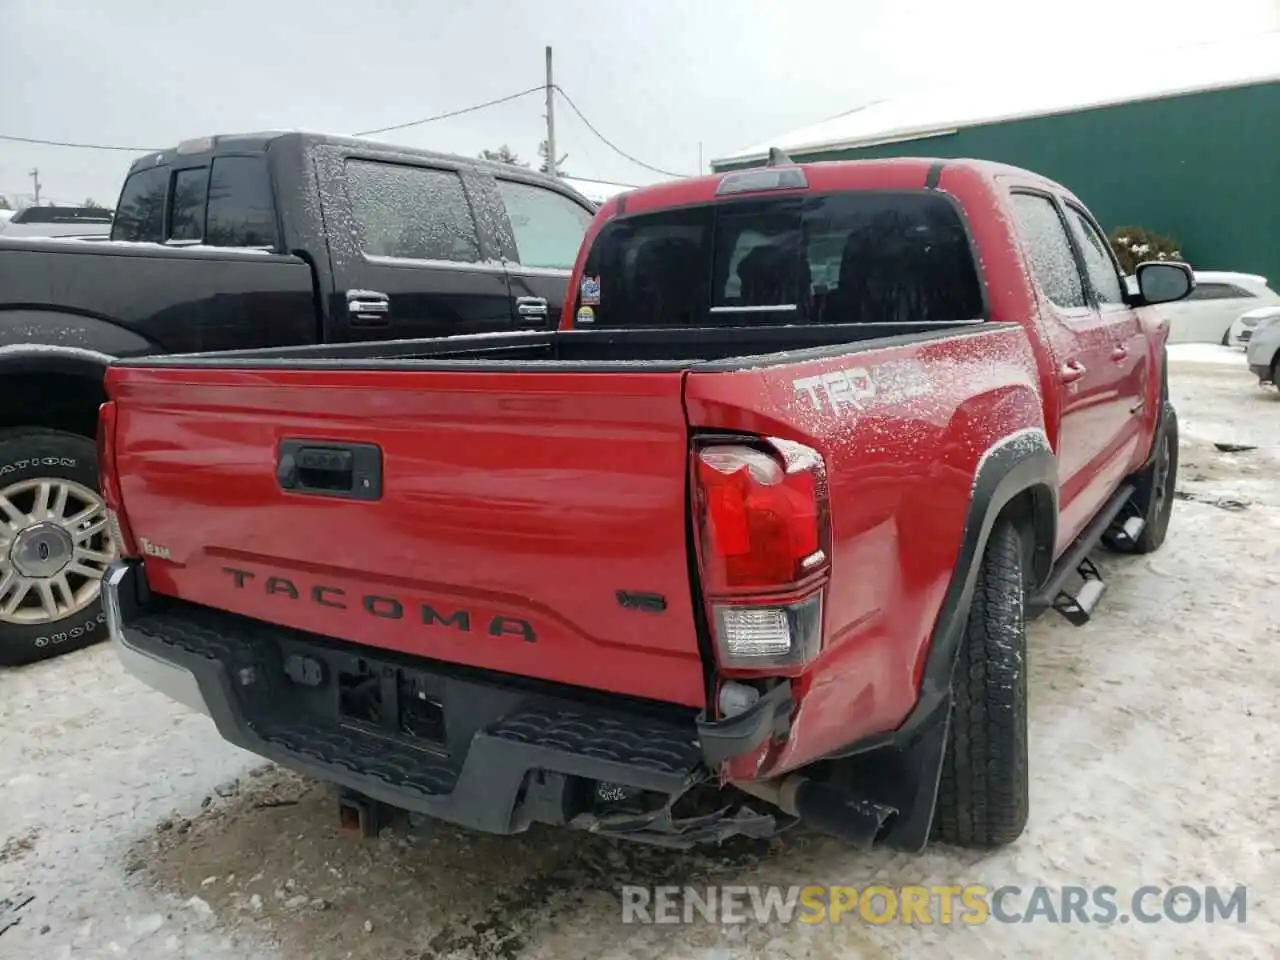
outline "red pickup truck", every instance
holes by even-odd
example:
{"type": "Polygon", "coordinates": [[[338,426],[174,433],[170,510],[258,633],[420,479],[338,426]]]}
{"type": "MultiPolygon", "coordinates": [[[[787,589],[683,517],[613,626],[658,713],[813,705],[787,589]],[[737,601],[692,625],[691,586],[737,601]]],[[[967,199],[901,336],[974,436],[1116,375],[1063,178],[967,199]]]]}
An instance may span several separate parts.
{"type": "Polygon", "coordinates": [[[541,821],[670,846],[771,834],[798,821],[859,844],[920,850],[930,838],[984,848],[1015,840],[1029,813],[1024,619],[1052,607],[1077,623],[1087,620],[1103,590],[1090,550],[1154,551],[1170,523],[1178,425],[1167,395],[1163,321],[1144,306],[1186,297],[1194,282],[1185,264],[1143,264],[1130,295],[1095,220],[1068,190],[1023,170],[972,161],[902,160],[798,165],[776,156],[769,166],[638,189],[605,203],[583,242],[560,330],[129,359],[111,366],[100,424],[100,469],[120,556],[107,577],[108,628],[127,667],[148,684],[211,716],[226,740],[342,787],[346,803],[373,801],[504,834],[541,821]]]}

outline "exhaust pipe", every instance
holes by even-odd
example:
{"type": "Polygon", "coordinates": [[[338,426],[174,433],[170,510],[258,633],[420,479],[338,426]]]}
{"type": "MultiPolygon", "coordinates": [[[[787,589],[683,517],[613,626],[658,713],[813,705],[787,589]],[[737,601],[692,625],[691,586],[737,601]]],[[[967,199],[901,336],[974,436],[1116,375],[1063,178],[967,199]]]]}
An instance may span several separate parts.
{"type": "Polygon", "coordinates": [[[762,781],[730,781],[733,785],[744,792],[769,802],[814,829],[842,840],[860,849],[869,849],[882,832],[886,824],[898,811],[893,808],[872,802],[799,775],[792,775],[780,780],[762,781]]]}

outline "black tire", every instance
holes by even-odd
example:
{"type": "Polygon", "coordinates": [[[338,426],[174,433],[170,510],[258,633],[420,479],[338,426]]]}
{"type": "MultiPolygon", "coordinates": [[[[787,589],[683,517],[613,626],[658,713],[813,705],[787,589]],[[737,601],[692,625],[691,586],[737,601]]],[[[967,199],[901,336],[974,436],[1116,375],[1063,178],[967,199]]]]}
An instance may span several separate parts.
{"type": "Polygon", "coordinates": [[[1022,541],[1014,524],[1001,520],[992,531],[981,564],[952,681],[953,704],[933,823],[933,839],[963,847],[989,849],[1013,842],[1024,832],[1029,810],[1026,655],[1024,605],[1026,581],[1022,541]]]}
{"type": "Polygon", "coordinates": [[[1144,519],[1145,525],[1141,535],[1133,542],[1119,542],[1109,535],[1104,537],[1103,543],[1113,551],[1132,554],[1147,554],[1159,549],[1166,539],[1174,504],[1178,465],[1179,429],[1177,414],[1172,404],[1165,401],[1160,429],[1156,438],[1156,453],[1152,463],[1135,478],[1137,488],[1130,504],[1131,510],[1144,519]]]}
{"type": "Polygon", "coordinates": [[[1230,327],[1224,333],[1220,342],[1222,346],[1226,347],[1230,345],[1230,327]]]}
{"type": "MultiPolygon", "coordinates": [[[[93,440],[73,434],[40,428],[19,428],[0,432],[0,492],[22,481],[43,478],[70,480],[94,492],[98,492],[98,470],[95,444],[93,440]]],[[[105,618],[100,597],[85,608],[60,620],[37,624],[17,624],[0,620],[0,666],[17,666],[48,659],[107,639],[105,618]]]]}

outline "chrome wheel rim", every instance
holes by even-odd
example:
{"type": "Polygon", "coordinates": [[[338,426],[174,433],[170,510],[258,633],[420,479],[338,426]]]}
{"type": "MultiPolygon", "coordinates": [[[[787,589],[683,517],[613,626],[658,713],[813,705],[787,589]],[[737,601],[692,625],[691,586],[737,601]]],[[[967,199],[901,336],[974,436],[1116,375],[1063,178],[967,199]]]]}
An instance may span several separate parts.
{"type": "Polygon", "coordinates": [[[73,481],[54,478],[23,480],[0,490],[0,623],[28,626],[54,623],[87,609],[100,597],[103,574],[116,554],[104,502],[94,490],[73,481]]]}

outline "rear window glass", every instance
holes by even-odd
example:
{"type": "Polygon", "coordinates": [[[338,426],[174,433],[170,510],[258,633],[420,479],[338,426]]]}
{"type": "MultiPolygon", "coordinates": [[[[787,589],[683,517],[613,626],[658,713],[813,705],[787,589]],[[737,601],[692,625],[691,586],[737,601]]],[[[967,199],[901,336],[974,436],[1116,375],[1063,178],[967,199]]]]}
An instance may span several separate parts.
{"type": "Polygon", "coordinates": [[[184,241],[200,241],[203,237],[209,174],[208,166],[194,169],[181,170],[175,173],[169,239],[184,241]]]}
{"type": "Polygon", "coordinates": [[[983,315],[982,293],[966,233],[954,205],[938,194],[853,193],[748,200],[629,217],[606,225],[592,246],[578,295],[578,324],[613,327],[652,327],[808,323],[814,324],[940,322],[976,319],[983,315]]]}
{"type": "Polygon", "coordinates": [[[111,240],[157,243],[163,241],[164,223],[164,207],[170,172],[168,167],[160,166],[145,169],[132,174],[127,180],[120,196],[112,226],[111,240]]]}
{"type": "Polygon", "coordinates": [[[262,157],[221,157],[213,161],[208,194],[206,241],[209,245],[243,247],[276,247],[276,229],[275,210],[266,160],[262,157]]]}

